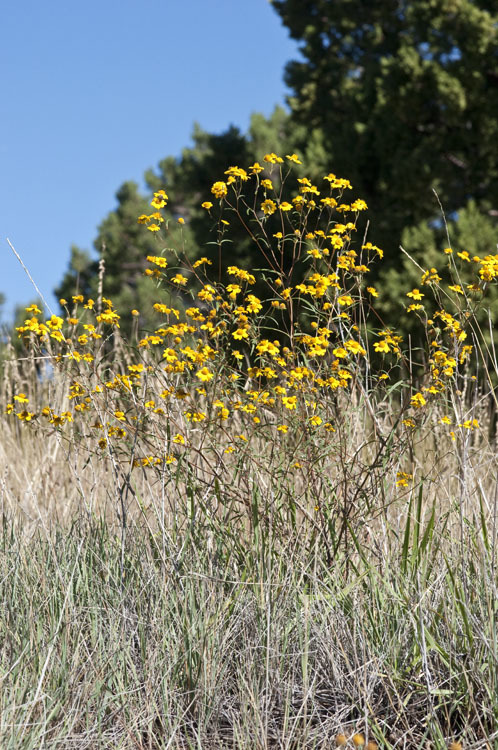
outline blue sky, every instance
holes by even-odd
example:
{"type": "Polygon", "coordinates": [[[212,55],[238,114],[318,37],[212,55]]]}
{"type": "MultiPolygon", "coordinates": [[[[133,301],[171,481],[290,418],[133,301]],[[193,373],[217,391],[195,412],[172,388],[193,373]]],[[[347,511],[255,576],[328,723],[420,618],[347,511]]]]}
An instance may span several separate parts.
{"type": "Polygon", "coordinates": [[[90,249],[99,223],[115,205],[114,194],[124,180],[133,179],[140,183],[145,170],[167,155],[177,155],[189,142],[194,120],[210,132],[221,132],[232,123],[246,130],[252,111],[270,114],[275,104],[283,104],[287,93],[283,81],[283,66],[298,50],[267,0],[87,0],[83,4],[59,0],[11,2],[3,5],[0,60],[3,88],[0,104],[0,291],[8,297],[3,319],[10,317],[15,306],[37,296],[6,241],[9,237],[50,305],[55,306],[52,290],[66,270],[71,244],[90,249]]]}

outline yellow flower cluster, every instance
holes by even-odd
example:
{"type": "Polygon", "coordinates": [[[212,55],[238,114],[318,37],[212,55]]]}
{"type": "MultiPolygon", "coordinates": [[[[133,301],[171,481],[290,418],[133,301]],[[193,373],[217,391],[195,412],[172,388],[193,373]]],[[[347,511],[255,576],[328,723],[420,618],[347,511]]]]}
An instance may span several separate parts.
{"type": "MultiPolygon", "coordinates": [[[[372,373],[371,357],[383,367],[374,381],[382,389],[392,369],[403,366],[402,338],[391,328],[366,325],[366,316],[379,292],[365,280],[374,262],[384,256],[382,250],[371,242],[354,244],[360,215],[368,206],[359,198],[343,204],[342,193],[352,189],[350,182],[331,173],[324,176],[325,189],[300,176],[286,194],[280,189],[294,165],[302,163],[295,153],[282,158],[272,151],[249,167],[229,166],[224,179],[212,183],[211,194],[220,201],[220,208],[249,216],[250,236],[261,250],[264,272],[231,265],[219,271],[214,280],[206,276],[213,261],[204,256],[192,262],[186,257],[172,271],[164,252],[147,256],[146,274],[171,288],[171,303],[157,302],[152,306],[160,322],[156,328],[140,334],[136,346],[129,348],[126,363],[99,370],[92,345],[119,326],[120,316],[108,298],[96,312],[94,300],[75,295],[72,302],[85,305],[85,318],[52,316],[46,320],[35,305],[25,309],[29,316],[17,330],[22,338],[43,343],[52,338],[59,346],[56,361],[63,362],[73,377],[67,396],[72,409],[60,412],[44,406],[38,413],[54,428],[66,429],[78,417],[103,451],[125,445],[130,433],[144,437],[167,425],[166,451],[146,454],[135,460],[135,466],[168,466],[195,444],[196,436],[213,434],[213,452],[221,448],[224,456],[246,450],[256,436],[288,440],[299,430],[304,434],[334,440],[337,398],[345,398],[372,373]],[[243,193],[254,187],[255,199],[245,204],[243,193]],[[235,194],[238,202],[236,210],[229,202],[235,194]]],[[[470,360],[473,349],[466,341],[464,316],[439,308],[428,323],[432,338],[427,358],[428,376],[423,383],[410,384],[408,413],[399,424],[413,431],[430,400],[443,397],[444,391],[470,360]]],[[[434,267],[424,272],[418,286],[407,292],[409,312],[423,311],[426,294],[439,287],[442,278],[434,267]]],[[[465,252],[457,254],[463,262],[476,262],[478,289],[498,278],[498,255],[472,259],[465,252]]],[[[155,213],[141,215],[137,221],[152,232],[159,232],[166,220],[160,212],[167,207],[168,195],[159,189],[150,201],[155,213]]],[[[28,411],[28,397],[21,393],[13,397],[5,410],[23,422],[37,422],[38,410],[28,411]]],[[[406,488],[412,475],[399,471],[396,484],[406,488]]],[[[476,420],[462,419],[458,426],[471,431],[478,427],[476,420]]],[[[229,232],[229,223],[219,216],[220,232],[229,232]]],[[[448,288],[465,299],[460,282],[448,288]]],[[[201,205],[210,212],[214,204],[206,199],[201,205]]]]}

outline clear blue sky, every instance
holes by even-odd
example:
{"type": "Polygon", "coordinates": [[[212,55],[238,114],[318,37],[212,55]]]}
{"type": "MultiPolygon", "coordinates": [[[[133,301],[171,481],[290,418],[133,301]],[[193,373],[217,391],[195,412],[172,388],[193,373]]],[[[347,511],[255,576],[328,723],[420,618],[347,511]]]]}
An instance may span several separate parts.
{"type": "Polygon", "coordinates": [[[89,0],[73,3],[62,0],[30,1],[3,3],[0,69],[3,83],[0,101],[0,291],[8,297],[3,317],[10,317],[15,304],[26,302],[37,296],[5,240],[9,238],[49,302],[54,305],[52,289],[59,282],[68,264],[70,244],[90,249],[100,220],[116,205],[114,194],[122,182],[131,178],[141,183],[143,172],[167,155],[177,155],[189,142],[194,120],[210,132],[220,132],[232,123],[246,130],[252,111],[271,112],[274,105],[284,103],[286,91],[283,81],[284,63],[297,54],[296,47],[267,0],[89,0]]]}

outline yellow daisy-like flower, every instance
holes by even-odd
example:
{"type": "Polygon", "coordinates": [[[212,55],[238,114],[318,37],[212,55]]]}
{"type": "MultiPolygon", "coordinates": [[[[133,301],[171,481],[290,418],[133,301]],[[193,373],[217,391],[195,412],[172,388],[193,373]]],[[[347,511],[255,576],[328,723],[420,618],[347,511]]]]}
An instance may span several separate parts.
{"type": "Polygon", "coordinates": [[[243,181],[249,180],[247,172],[243,168],[236,166],[230,166],[224,173],[228,175],[233,178],[239,178],[243,181]]]}
{"type": "Polygon", "coordinates": [[[168,197],[164,190],[160,190],[155,192],[151,204],[154,208],[159,209],[163,208],[167,204],[168,197]]]}
{"type": "Polygon", "coordinates": [[[206,210],[210,210],[213,206],[212,202],[208,201],[204,201],[200,206],[206,210]]]}
{"type": "Polygon", "coordinates": [[[354,211],[362,211],[367,209],[367,205],[365,201],[361,199],[356,199],[351,205],[351,209],[354,211]]]}
{"type": "Polygon", "coordinates": [[[204,256],[194,262],[193,267],[193,268],[197,268],[202,265],[212,265],[212,261],[207,258],[207,257],[204,256]]]}
{"type": "Polygon", "coordinates": [[[286,397],[287,396],[282,396],[282,402],[285,407],[290,410],[295,410],[297,407],[297,398],[296,396],[292,396],[286,397]]]}
{"type": "Polygon", "coordinates": [[[215,196],[215,197],[220,199],[224,198],[227,194],[227,184],[222,181],[216,181],[212,186],[211,191],[215,196]]]}
{"type": "MultiPolygon", "coordinates": [[[[51,329],[53,330],[57,330],[61,328],[63,324],[63,319],[55,315],[52,315],[50,319],[46,321],[47,326],[51,329]]],[[[78,322],[77,320],[76,323],[78,322]]]]}
{"type": "Polygon", "coordinates": [[[409,486],[409,482],[413,477],[413,475],[409,473],[403,472],[397,472],[397,476],[396,485],[400,487],[407,487],[409,486]]]}
{"type": "Polygon", "coordinates": [[[262,308],[262,304],[260,300],[253,294],[249,294],[246,299],[247,304],[246,309],[249,313],[258,313],[262,308]]]}
{"type": "Polygon", "coordinates": [[[271,215],[275,212],[277,207],[276,203],[272,200],[271,199],[267,199],[261,204],[261,208],[266,216],[271,215]]]}
{"type": "Polygon", "coordinates": [[[357,341],[353,340],[349,340],[344,343],[346,347],[352,354],[360,355],[364,356],[366,353],[365,349],[357,341]]]}
{"type": "Polygon", "coordinates": [[[420,393],[415,393],[411,398],[411,405],[415,408],[421,408],[427,404],[426,400],[422,394],[420,393]]]}
{"type": "Polygon", "coordinates": [[[459,427],[462,427],[469,430],[473,430],[475,428],[479,427],[479,424],[477,419],[467,419],[469,420],[465,420],[462,424],[459,424],[459,427]]]}
{"type": "Polygon", "coordinates": [[[196,377],[203,382],[207,382],[213,379],[214,375],[207,367],[203,367],[203,368],[197,371],[196,373],[196,377]]]}
{"type": "Polygon", "coordinates": [[[382,339],[381,341],[377,342],[374,343],[374,350],[377,352],[389,353],[390,349],[389,345],[386,339],[382,339]]]}
{"type": "Polygon", "coordinates": [[[279,209],[282,211],[286,212],[291,210],[293,205],[285,201],[279,205],[279,209]]]}
{"type": "Polygon", "coordinates": [[[248,333],[247,329],[239,328],[232,333],[233,338],[237,340],[247,339],[248,337],[248,333]]]}
{"type": "Polygon", "coordinates": [[[263,338],[256,347],[259,354],[262,354],[266,352],[272,356],[277,356],[279,353],[279,349],[280,345],[278,340],[272,342],[263,338]]]}
{"type": "Polygon", "coordinates": [[[264,161],[265,161],[272,164],[283,163],[283,159],[274,153],[272,152],[273,153],[269,153],[264,156],[264,161]]]}
{"type": "Polygon", "coordinates": [[[174,283],[178,285],[183,286],[187,283],[188,279],[180,273],[178,273],[170,280],[174,283]]]}
{"type": "Polygon", "coordinates": [[[30,422],[35,416],[35,414],[27,411],[28,410],[23,410],[23,411],[16,414],[16,416],[22,421],[30,422]]]}
{"type": "Polygon", "coordinates": [[[164,257],[158,256],[149,256],[151,255],[147,256],[147,261],[156,265],[159,267],[163,268],[167,267],[167,262],[164,257]]]}
{"type": "Polygon", "coordinates": [[[199,423],[203,421],[208,417],[205,416],[207,415],[202,412],[197,412],[185,411],[184,415],[188,421],[191,421],[195,423],[199,423]]]}
{"type": "Polygon", "coordinates": [[[420,292],[418,288],[416,288],[409,292],[405,295],[415,300],[420,300],[425,296],[424,294],[420,292]]]}
{"type": "Polygon", "coordinates": [[[333,350],[333,355],[337,358],[339,359],[347,357],[347,352],[345,348],[341,347],[338,347],[333,350]]]}
{"type": "Polygon", "coordinates": [[[353,298],[348,294],[344,294],[346,295],[341,295],[337,300],[340,306],[347,306],[353,304],[353,298]]]}

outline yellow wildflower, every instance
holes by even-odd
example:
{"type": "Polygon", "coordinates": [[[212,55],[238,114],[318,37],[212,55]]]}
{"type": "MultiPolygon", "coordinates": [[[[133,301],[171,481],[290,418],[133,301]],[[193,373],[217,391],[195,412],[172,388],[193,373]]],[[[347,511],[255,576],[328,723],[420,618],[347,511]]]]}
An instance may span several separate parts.
{"type": "Polygon", "coordinates": [[[193,267],[193,268],[197,268],[201,266],[202,265],[212,265],[212,261],[207,258],[207,257],[204,256],[194,262],[193,267]]]}
{"type": "Polygon", "coordinates": [[[386,339],[382,339],[381,341],[377,342],[374,343],[374,350],[377,352],[381,352],[388,353],[390,350],[389,345],[386,339]]]}
{"type": "Polygon", "coordinates": [[[204,382],[207,382],[213,379],[214,375],[207,367],[203,367],[203,368],[197,371],[196,373],[196,377],[200,380],[204,382]]]}
{"type": "Polygon", "coordinates": [[[224,198],[227,194],[227,184],[222,181],[216,181],[212,186],[211,191],[215,196],[215,197],[220,199],[224,198]]]}
{"type": "Polygon", "coordinates": [[[347,306],[353,304],[354,301],[350,294],[346,294],[338,297],[338,302],[340,306],[347,306]]]}
{"type": "Polygon", "coordinates": [[[265,161],[272,164],[283,163],[283,159],[274,153],[272,152],[273,153],[269,153],[264,156],[264,161],[265,161]]]}
{"type": "Polygon", "coordinates": [[[272,200],[271,199],[267,199],[261,204],[261,208],[266,216],[271,215],[275,212],[277,207],[276,203],[272,200]]]}
{"type": "Polygon", "coordinates": [[[418,288],[416,288],[409,292],[405,295],[415,300],[420,300],[425,296],[424,294],[420,292],[418,288]]]}
{"type": "Polygon", "coordinates": [[[295,396],[285,397],[287,396],[282,396],[282,402],[285,407],[290,410],[295,410],[297,407],[297,397],[295,396]]]}
{"type": "Polygon", "coordinates": [[[160,190],[155,192],[151,204],[154,208],[159,209],[163,208],[166,205],[168,198],[164,190],[160,190]]]}
{"type": "Polygon", "coordinates": [[[418,392],[411,397],[411,405],[415,408],[422,408],[427,403],[426,400],[423,395],[419,392],[418,392]]]}
{"type": "Polygon", "coordinates": [[[167,266],[167,262],[164,257],[158,256],[149,256],[151,255],[147,256],[147,261],[156,265],[162,268],[166,268],[167,266]]]}

